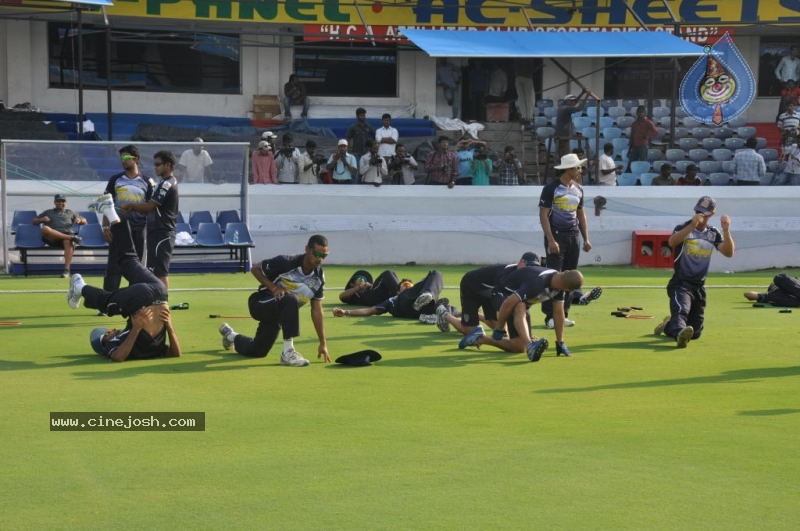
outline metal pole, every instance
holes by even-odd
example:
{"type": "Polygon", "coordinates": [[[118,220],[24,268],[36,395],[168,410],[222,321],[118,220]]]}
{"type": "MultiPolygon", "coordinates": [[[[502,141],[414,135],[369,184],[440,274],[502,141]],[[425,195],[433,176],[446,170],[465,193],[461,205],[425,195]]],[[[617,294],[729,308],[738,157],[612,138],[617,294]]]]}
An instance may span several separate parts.
{"type": "Polygon", "coordinates": [[[2,158],[2,163],[0,166],[0,200],[2,216],[2,240],[3,250],[4,268],[7,275],[11,272],[9,260],[7,217],[7,192],[6,188],[7,168],[7,164],[6,147],[5,143],[0,142],[0,155],[2,158]]]}
{"type": "Polygon", "coordinates": [[[83,54],[82,31],[82,12],[81,8],[77,8],[77,15],[78,27],[77,34],[78,44],[77,48],[78,54],[78,136],[79,140],[83,140],[83,122],[84,118],[83,95],[83,83],[82,79],[83,69],[83,54]]]}
{"type": "Polygon", "coordinates": [[[113,123],[112,112],[112,79],[111,42],[111,28],[107,24],[106,29],[106,74],[107,116],[108,140],[113,140],[113,131],[112,127],[113,123]]]}

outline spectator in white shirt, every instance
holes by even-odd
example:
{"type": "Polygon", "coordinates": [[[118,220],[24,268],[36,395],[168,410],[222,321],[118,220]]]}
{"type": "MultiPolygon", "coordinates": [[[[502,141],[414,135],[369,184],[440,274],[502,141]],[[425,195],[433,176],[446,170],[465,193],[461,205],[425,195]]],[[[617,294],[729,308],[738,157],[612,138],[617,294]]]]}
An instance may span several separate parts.
{"type": "Polygon", "coordinates": [[[794,134],[800,133],[800,113],[796,112],[794,103],[789,102],[786,106],[786,111],[779,115],[777,122],[778,127],[782,133],[788,132],[794,134]]]}
{"type": "Polygon", "coordinates": [[[375,141],[369,140],[366,145],[368,151],[361,158],[359,162],[359,172],[361,176],[361,182],[365,184],[372,184],[379,187],[383,181],[383,177],[388,176],[388,169],[386,160],[378,154],[379,144],[375,141]]]}
{"type": "Polygon", "coordinates": [[[278,182],[284,184],[298,183],[300,151],[293,146],[293,135],[286,133],[282,138],[282,145],[275,159],[276,166],[278,171],[278,182]]]}
{"type": "Polygon", "coordinates": [[[375,131],[375,141],[379,144],[378,153],[381,157],[388,158],[395,155],[396,147],[399,137],[399,133],[397,129],[391,126],[391,115],[387,113],[382,115],[382,120],[383,126],[375,131]]]}
{"type": "Polygon", "coordinates": [[[775,70],[775,75],[781,83],[785,83],[790,80],[796,81],[800,80],[800,58],[797,57],[798,53],[798,47],[794,44],[790,49],[789,55],[782,57],[775,70]]]}
{"type": "Polygon", "coordinates": [[[387,164],[392,174],[392,184],[407,184],[405,185],[415,184],[416,177],[414,172],[418,169],[418,164],[412,155],[407,152],[407,148],[401,143],[396,144],[396,153],[387,164]]]}
{"type": "Polygon", "coordinates": [[[622,166],[617,166],[612,157],[613,151],[613,143],[605,143],[603,148],[605,152],[599,156],[599,161],[598,184],[616,186],[617,184],[616,176],[621,172],[622,166]]]}
{"type": "Polygon", "coordinates": [[[212,169],[213,161],[210,155],[203,147],[204,140],[198,137],[192,141],[198,144],[190,149],[185,150],[181,155],[179,160],[175,168],[175,177],[181,182],[192,182],[196,183],[211,182],[212,178],[212,169]]]}

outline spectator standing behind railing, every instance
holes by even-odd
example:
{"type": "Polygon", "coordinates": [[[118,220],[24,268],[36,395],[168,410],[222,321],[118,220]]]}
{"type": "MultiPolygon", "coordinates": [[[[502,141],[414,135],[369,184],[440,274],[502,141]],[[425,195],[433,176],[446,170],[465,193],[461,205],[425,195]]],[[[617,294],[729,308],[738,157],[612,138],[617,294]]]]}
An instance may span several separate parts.
{"type": "Polygon", "coordinates": [[[375,132],[375,141],[379,144],[378,154],[383,158],[387,159],[395,155],[396,145],[399,139],[399,131],[391,125],[391,114],[385,113],[382,117],[383,126],[375,132]]]}
{"type": "Polygon", "coordinates": [[[631,126],[629,145],[628,158],[629,162],[628,171],[630,171],[630,162],[635,161],[644,161],[648,160],[648,149],[651,141],[658,133],[654,122],[646,117],[646,110],[644,106],[638,106],[636,113],[636,119],[631,126]]]}
{"type": "Polygon", "coordinates": [[[505,146],[503,159],[498,161],[497,167],[498,173],[498,178],[497,185],[513,186],[518,185],[523,181],[523,165],[516,156],[513,146],[505,146]]]}
{"type": "Polygon", "coordinates": [[[597,179],[597,185],[604,185],[617,186],[617,181],[616,177],[621,171],[623,166],[618,166],[612,158],[613,150],[613,143],[605,143],[603,147],[603,154],[600,155],[599,160],[599,169],[597,179]]]}
{"type": "Polygon", "coordinates": [[[361,176],[361,182],[364,184],[372,184],[379,187],[383,183],[383,178],[388,175],[388,169],[386,160],[379,155],[379,145],[376,141],[368,140],[367,145],[368,151],[361,158],[359,162],[359,172],[361,176]]]}
{"type": "Polygon", "coordinates": [[[757,141],[755,137],[746,139],[745,148],[738,150],[734,156],[734,161],[736,166],[735,175],[735,185],[760,185],[760,179],[766,175],[766,165],[763,156],[756,152],[757,141]]]}
{"type": "Polygon", "coordinates": [[[325,165],[325,158],[317,155],[316,152],[317,144],[312,140],[306,141],[306,151],[300,155],[298,160],[299,170],[299,184],[317,184],[319,175],[320,165],[325,165]]]}
{"type": "Polygon", "coordinates": [[[785,83],[790,80],[796,80],[800,79],[800,58],[798,58],[798,48],[796,45],[792,45],[789,50],[789,54],[781,58],[774,72],[776,77],[780,82],[785,83]]]}
{"type": "Polygon", "coordinates": [[[428,173],[428,177],[427,184],[438,185],[447,185],[452,188],[458,175],[458,165],[455,153],[449,150],[449,138],[445,136],[440,136],[437,141],[437,148],[429,157],[425,164],[425,168],[428,173]]]}
{"type": "Polygon", "coordinates": [[[340,139],[338,143],[337,149],[329,158],[327,162],[327,169],[331,174],[332,180],[334,184],[352,184],[358,172],[358,162],[355,156],[348,152],[348,141],[345,139],[340,139]]]}
{"type": "Polygon", "coordinates": [[[261,140],[258,145],[258,149],[252,153],[252,180],[253,184],[277,184],[277,168],[270,143],[266,140],[261,140]]]}
{"type": "Polygon", "coordinates": [[[290,133],[282,136],[282,145],[275,160],[278,173],[278,181],[282,184],[292,184],[297,183],[299,174],[299,164],[300,152],[297,148],[293,147],[293,137],[290,133]]]}
{"type": "Polygon", "coordinates": [[[481,144],[478,148],[471,165],[470,173],[472,177],[472,186],[486,186],[490,185],[490,180],[489,178],[493,170],[493,164],[491,159],[489,159],[485,146],[481,144]]]}
{"type": "Polygon", "coordinates": [[[417,162],[412,155],[407,152],[407,148],[401,143],[396,144],[396,154],[390,160],[388,164],[389,171],[392,178],[391,182],[394,184],[404,184],[409,185],[414,184],[416,179],[415,172],[418,167],[417,162]]]}
{"type": "Polygon", "coordinates": [[[791,134],[796,134],[800,133],[800,113],[797,112],[794,104],[790,102],[786,104],[786,110],[778,116],[777,122],[777,126],[781,131],[783,133],[789,132],[791,134]]]}
{"type": "Polygon", "coordinates": [[[782,176],[779,180],[775,180],[772,184],[779,185],[800,185],[800,150],[797,144],[797,136],[786,133],[784,137],[782,153],[782,157],[784,164],[782,176]]]}
{"type": "Polygon", "coordinates": [[[572,114],[583,110],[586,105],[586,98],[593,93],[584,90],[577,96],[570,94],[566,95],[562,104],[558,107],[556,116],[555,135],[558,140],[558,155],[563,156],[570,152],[570,141],[575,135],[574,125],[572,121],[572,114]]]}
{"type": "MultiPolygon", "coordinates": [[[[347,130],[346,137],[350,151],[358,161],[366,152],[366,142],[375,138],[375,129],[366,120],[366,110],[360,107],[356,109],[356,122],[352,123],[347,130]]],[[[354,177],[357,178],[357,173],[354,177]]]]}
{"type": "Polygon", "coordinates": [[[67,198],[61,194],[54,194],[54,208],[44,211],[32,220],[33,225],[41,224],[42,238],[44,242],[53,247],[64,247],[64,263],[63,278],[69,277],[74,250],[74,246],[80,243],[80,238],[74,233],[73,224],[81,225],[86,224],[87,220],[66,207],[67,198]]]}
{"type": "Polygon", "coordinates": [[[193,148],[185,150],[181,155],[175,168],[175,173],[179,182],[190,182],[194,183],[211,182],[213,178],[212,171],[213,160],[208,152],[203,147],[204,140],[198,137],[193,140],[196,144],[193,148]]]}

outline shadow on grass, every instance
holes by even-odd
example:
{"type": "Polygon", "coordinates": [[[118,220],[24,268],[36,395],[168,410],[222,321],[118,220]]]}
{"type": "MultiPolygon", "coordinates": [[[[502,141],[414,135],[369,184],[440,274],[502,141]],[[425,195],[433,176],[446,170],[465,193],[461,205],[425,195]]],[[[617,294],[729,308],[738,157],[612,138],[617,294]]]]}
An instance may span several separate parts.
{"type": "Polygon", "coordinates": [[[726,371],[716,375],[683,378],[629,382],[583,387],[551,389],[542,389],[535,392],[539,393],[572,393],[619,389],[636,389],[640,388],[687,385],[738,383],[773,378],[800,376],[800,366],[792,366],[790,367],[779,367],[746,369],[726,371]]]}
{"type": "Polygon", "coordinates": [[[667,351],[674,351],[676,348],[676,340],[667,336],[656,336],[651,334],[644,336],[637,340],[629,340],[624,342],[594,343],[580,347],[580,352],[589,352],[597,350],[611,349],[616,350],[644,350],[667,351]]]}
{"type": "Polygon", "coordinates": [[[80,366],[94,364],[100,362],[106,363],[107,361],[94,354],[86,354],[88,355],[59,356],[66,361],[52,362],[54,363],[41,362],[41,363],[29,360],[4,360],[0,359],[0,372],[5,371],[18,371],[40,369],[46,369],[75,366],[80,366]]]}
{"type": "MultiPolygon", "coordinates": [[[[390,353],[381,352],[383,359],[375,363],[375,365],[394,367],[452,368],[476,364],[499,364],[513,366],[530,363],[520,354],[510,354],[499,351],[490,352],[470,351],[457,351],[450,355],[443,355],[423,356],[412,358],[405,357],[398,359],[392,359],[390,353]]],[[[334,364],[325,367],[330,369],[351,368],[347,366],[334,364]]]]}
{"type": "Polygon", "coordinates": [[[800,413],[800,409],[793,409],[787,408],[785,409],[757,410],[751,410],[737,412],[739,416],[773,416],[780,415],[795,414],[800,413]]]}

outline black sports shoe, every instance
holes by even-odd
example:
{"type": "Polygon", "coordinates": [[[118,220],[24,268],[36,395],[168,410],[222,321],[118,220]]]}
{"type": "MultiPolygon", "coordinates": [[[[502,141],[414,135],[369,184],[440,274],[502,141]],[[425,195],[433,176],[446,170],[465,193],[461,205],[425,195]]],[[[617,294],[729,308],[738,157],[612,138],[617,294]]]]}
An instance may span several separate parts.
{"type": "Polygon", "coordinates": [[[588,293],[581,296],[578,302],[579,305],[587,305],[591,302],[599,298],[602,294],[602,288],[599,287],[595,287],[588,293]]]}

